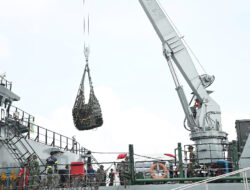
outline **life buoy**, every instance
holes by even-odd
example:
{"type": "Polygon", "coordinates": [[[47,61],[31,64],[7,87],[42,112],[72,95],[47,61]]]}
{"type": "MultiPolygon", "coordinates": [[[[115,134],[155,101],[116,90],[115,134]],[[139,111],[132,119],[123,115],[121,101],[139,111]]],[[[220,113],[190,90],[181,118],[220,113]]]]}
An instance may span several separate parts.
{"type": "Polygon", "coordinates": [[[167,177],[167,169],[165,165],[161,163],[155,163],[157,164],[153,164],[150,170],[150,175],[151,173],[152,178],[157,179],[162,179],[167,177]],[[164,171],[164,175],[160,176],[161,177],[155,176],[155,175],[154,171],[157,166],[161,167],[163,170],[164,171]]]}

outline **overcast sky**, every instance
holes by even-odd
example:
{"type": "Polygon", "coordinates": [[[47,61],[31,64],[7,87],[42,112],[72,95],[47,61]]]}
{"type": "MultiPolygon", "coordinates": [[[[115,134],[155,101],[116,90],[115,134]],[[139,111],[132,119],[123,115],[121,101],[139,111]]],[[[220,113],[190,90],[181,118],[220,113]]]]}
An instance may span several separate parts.
{"type": "MultiPolygon", "coordinates": [[[[96,151],[128,151],[128,144],[134,144],[135,153],[142,154],[155,154],[172,153],[178,142],[189,143],[189,132],[183,128],[184,114],[175,89],[166,61],[163,57],[161,43],[138,1],[134,0],[87,0],[88,8],[84,10],[81,0],[0,0],[0,70],[7,72],[7,79],[14,82],[13,90],[22,98],[15,105],[35,116],[37,124],[71,137],[75,134],[77,139],[83,146],[96,151]],[[84,67],[83,45],[86,38],[83,34],[83,17],[88,11],[90,15],[90,36],[89,41],[91,50],[90,57],[90,68],[96,95],[99,100],[103,111],[104,125],[98,130],[78,132],[73,125],[71,112],[75,99],[84,67]]],[[[250,91],[248,83],[250,79],[249,49],[250,39],[250,2],[246,0],[202,0],[160,0],[164,8],[199,59],[208,74],[215,75],[216,79],[210,90],[216,91],[211,95],[221,105],[223,130],[228,133],[230,140],[236,138],[234,123],[236,119],[250,119],[250,91]]],[[[182,80],[186,94],[190,96],[190,90],[184,80],[182,80]]]]}

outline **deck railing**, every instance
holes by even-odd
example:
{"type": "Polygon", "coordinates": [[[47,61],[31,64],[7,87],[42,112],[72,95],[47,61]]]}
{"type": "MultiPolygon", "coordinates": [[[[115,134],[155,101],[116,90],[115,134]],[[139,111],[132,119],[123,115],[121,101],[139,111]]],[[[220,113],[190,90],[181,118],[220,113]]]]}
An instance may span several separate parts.
{"type": "Polygon", "coordinates": [[[12,107],[11,105],[8,113],[7,116],[10,119],[15,119],[19,121],[20,122],[25,122],[23,123],[24,125],[27,124],[29,122],[33,122],[35,121],[35,117],[28,113],[24,111],[19,108],[16,107],[12,105],[12,107]]]}
{"type": "MultiPolygon", "coordinates": [[[[27,165],[22,168],[18,167],[0,167],[0,176],[5,176],[5,179],[1,181],[1,189],[25,189],[42,189],[60,189],[64,188],[71,189],[91,189],[97,188],[97,190],[99,186],[117,186],[124,185],[124,181],[125,179],[121,177],[115,167],[113,162],[99,163],[89,163],[94,167],[95,172],[93,173],[88,170],[88,164],[83,162],[75,162],[68,164],[57,164],[58,168],[57,172],[47,173],[42,173],[38,174],[36,173],[27,173],[27,170],[31,170],[27,165]],[[104,171],[98,173],[98,169],[100,168],[99,164],[104,164],[104,171]],[[113,180],[111,181],[109,176],[111,167],[113,170],[113,180]],[[24,178],[28,178],[28,183],[24,183],[24,178]]],[[[40,168],[35,168],[40,171],[44,170],[44,166],[40,164],[40,168]]],[[[54,170],[54,167],[51,169],[54,170]]]]}
{"type": "Polygon", "coordinates": [[[12,82],[11,82],[7,80],[2,76],[0,76],[0,85],[4,86],[11,91],[12,89],[12,82]]]}
{"type": "Polygon", "coordinates": [[[49,146],[56,147],[62,150],[69,151],[70,151],[77,154],[84,152],[85,151],[81,148],[80,143],[77,142],[75,138],[70,138],[55,132],[51,130],[49,130],[38,125],[31,123],[30,122],[29,131],[27,135],[28,139],[34,140],[34,141],[42,143],[49,146]]]}
{"type": "Polygon", "coordinates": [[[208,185],[209,182],[217,181],[221,179],[223,179],[230,176],[234,176],[238,174],[240,174],[242,175],[242,179],[244,186],[244,190],[249,190],[248,179],[247,175],[247,171],[250,171],[250,167],[248,167],[246,168],[234,171],[229,173],[214,177],[209,178],[198,182],[194,183],[179,187],[172,189],[173,190],[184,190],[189,189],[193,187],[198,186],[205,185],[205,189],[208,190],[209,190],[208,185]]]}
{"type": "Polygon", "coordinates": [[[7,115],[7,120],[9,121],[16,122],[17,125],[21,126],[21,128],[19,132],[21,131],[26,137],[28,139],[30,139],[43,144],[58,148],[62,150],[69,151],[78,154],[82,153],[86,150],[80,146],[80,142],[79,144],[74,137],[70,138],[45,128],[35,124],[35,117],[28,113],[14,106],[11,106],[7,115]]]}

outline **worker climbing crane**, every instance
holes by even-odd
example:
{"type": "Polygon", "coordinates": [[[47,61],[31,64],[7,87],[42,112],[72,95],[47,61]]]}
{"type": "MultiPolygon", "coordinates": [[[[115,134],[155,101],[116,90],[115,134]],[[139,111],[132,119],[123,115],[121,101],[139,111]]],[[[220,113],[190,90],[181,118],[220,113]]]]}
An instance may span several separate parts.
{"type": "Polygon", "coordinates": [[[185,120],[191,132],[190,139],[195,142],[199,163],[207,164],[216,162],[216,160],[224,158],[223,151],[224,145],[227,140],[227,133],[223,132],[221,126],[221,112],[220,107],[210,96],[211,91],[205,89],[214,82],[214,77],[207,74],[199,75],[196,69],[189,53],[182,39],[178,34],[157,0],[139,0],[140,3],[154,28],[162,43],[164,56],[166,59],[170,69],[181,104],[185,114],[185,120]],[[189,103],[176,73],[174,64],[175,64],[188,84],[192,91],[193,97],[189,103]]]}

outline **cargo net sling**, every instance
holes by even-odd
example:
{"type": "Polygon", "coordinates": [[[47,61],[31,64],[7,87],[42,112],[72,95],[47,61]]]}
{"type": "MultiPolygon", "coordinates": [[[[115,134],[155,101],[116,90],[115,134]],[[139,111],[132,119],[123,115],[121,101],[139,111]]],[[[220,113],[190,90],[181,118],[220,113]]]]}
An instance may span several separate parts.
{"type": "Polygon", "coordinates": [[[100,105],[94,93],[94,89],[93,87],[89,69],[87,55],[86,57],[86,63],[84,71],[81,82],[76,99],[74,105],[72,112],[73,116],[73,119],[75,127],[79,130],[88,130],[96,128],[102,126],[103,122],[102,114],[100,105]],[[88,75],[89,85],[90,88],[89,97],[88,103],[85,103],[84,88],[84,82],[86,75],[88,75]]]}

